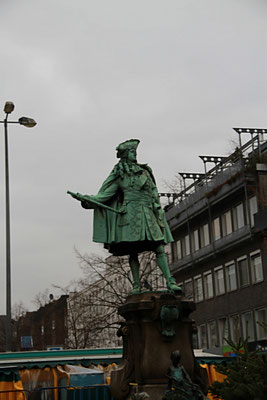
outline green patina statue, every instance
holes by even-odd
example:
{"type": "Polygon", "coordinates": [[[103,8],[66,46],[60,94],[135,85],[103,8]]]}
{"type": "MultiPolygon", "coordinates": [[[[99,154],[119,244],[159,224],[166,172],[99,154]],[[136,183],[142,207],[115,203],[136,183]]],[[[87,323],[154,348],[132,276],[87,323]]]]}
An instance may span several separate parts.
{"type": "Polygon", "coordinates": [[[184,368],[180,363],[181,358],[181,354],[179,350],[176,350],[171,353],[171,358],[172,364],[169,368],[167,373],[168,381],[168,390],[165,392],[162,400],[202,400],[206,399],[206,398],[197,385],[193,383],[190,377],[184,368]]]}
{"type": "Polygon", "coordinates": [[[101,187],[97,195],[83,195],[67,192],[80,201],[83,207],[89,209],[94,208],[94,218],[93,241],[101,243],[114,255],[129,255],[129,262],[133,278],[133,287],[132,294],[140,293],[141,287],[139,276],[139,267],[138,254],[144,251],[155,251],[157,264],[165,277],[168,289],[181,292],[170,272],[166,255],[164,251],[164,245],[173,241],[173,239],[160,203],[154,176],[150,167],[145,164],[137,164],[136,150],[140,141],[136,139],[130,139],[120,144],[116,149],[119,160],[101,187]]]}

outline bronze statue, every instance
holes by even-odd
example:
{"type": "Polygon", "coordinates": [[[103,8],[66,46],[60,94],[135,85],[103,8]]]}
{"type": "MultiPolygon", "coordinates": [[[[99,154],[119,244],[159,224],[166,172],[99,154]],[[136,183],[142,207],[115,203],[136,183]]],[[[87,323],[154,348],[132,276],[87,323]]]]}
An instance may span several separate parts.
{"type": "Polygon", "coordinates": [[[140,141],[136,139],[130,139],[120,144],[116,149],[119,160],[101,187],[97,195],[82,195],[69,192],[73,197],[81,201],[82,207],[89,209],[94,208],[94,220],[93,241],[102,243],[114,256],[129,255],[129,262],[133,278],[133,287],[132,294],[140,293],[141,287],[139,276],[139,267],[138,254],[144,251],[155,251],[157,264],[165,277],[168,289],[174,291],[181,291],[170,272],[166,255],[164,251],[164,245],[173,241],[171,233],[166,220],[164,212],[160,204],[159,197],[154,177],[151,168],[146,164],[137,164],[136,150],[140,141]]]}
{"type": "Polygon", "coordinates": [[[171,353],[171,358],[172,364],[169,368],[167,373],[168,381],[168,389],[165,393],[162,400],[203,400],[206,398],[201,391],[198,386],[193,383],[190,377],[184,368],[180,363],[181,357],[180,351],[176,350],[171,353]]]}

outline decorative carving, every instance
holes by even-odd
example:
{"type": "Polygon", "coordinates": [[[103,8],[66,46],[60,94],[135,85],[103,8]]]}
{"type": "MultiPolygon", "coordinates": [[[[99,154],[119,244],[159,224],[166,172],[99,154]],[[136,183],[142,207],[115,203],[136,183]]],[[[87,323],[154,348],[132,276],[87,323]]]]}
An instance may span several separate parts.
{"type": "Polygon", "coordinates": [[[161,307],[160,316],[162,325],[162,329],[161,331],[162,335],[171,338],[175,335],[175,328],[173,323],[178,320],[179,316],[179,311],[176,305],[165,305],[161,307]]]}

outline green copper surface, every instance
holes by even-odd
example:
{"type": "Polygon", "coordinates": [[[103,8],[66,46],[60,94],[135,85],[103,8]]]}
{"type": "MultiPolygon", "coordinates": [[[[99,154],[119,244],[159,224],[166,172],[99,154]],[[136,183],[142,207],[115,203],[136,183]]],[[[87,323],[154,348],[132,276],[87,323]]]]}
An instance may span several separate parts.
{"type": "Polygon", "coordinates": [[[79,193],[67,192],[73,197],[81,202],[82,207],[94,210],[93,241],[101,243],[114,255],[129,255],[131,268],[134,280],[134,287],[133,294],[139,293],[141,289],[139,278],[139,268],[138,253],[145,251],[155,251],[157,258],[157,263],[166,278],[167,285],[170,290],[180,290],[170,272],[164,250],[164,245],[174,241],[161,206],[154,176],[150,167],[146,164],[138,164],[136,158],[136,150],[139,143],[139,139],[130,139],[117,146],[117,156],[120,160],[114,167],[96,195],[80,195],[79,193]]]}

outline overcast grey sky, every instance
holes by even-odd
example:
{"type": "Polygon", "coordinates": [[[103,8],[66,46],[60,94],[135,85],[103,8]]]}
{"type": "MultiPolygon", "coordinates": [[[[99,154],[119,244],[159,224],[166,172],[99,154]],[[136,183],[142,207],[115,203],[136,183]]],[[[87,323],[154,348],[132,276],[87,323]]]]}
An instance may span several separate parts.
{"type": "MultiPolygon", "coordinates": [[[[232,149],[230,141],[237,139],[232,127],[267,127],[266,73],[267,69],[267,2],[263,0],[77,0],[0,0],[0,45],[1,53],[0,74],[1,78],[0,109],[8,99],[16,104],[12,120],[24,115],[34,117],[39,124],[31,130],[14,124],[9,127],[12,257],[12,303],[22,300],[30,310],[35,308],[31,302],[37,293],[55,284],[64,285],[81,274],[73,249],[75,245],[81,252],[102,252],[102,246],[92,243],[92,212],[83,209],[66,194],[67,189],[91,194],[95,193],[116,162],[115,148],[120,142],[130,138],[140,138],[138,161],[148,163],[153,169],[160,191],[166,190],[162,181],[172,179],[177,171],[204,172],[199,155],[225,155],[232,149]]],[[[5,313],[5,239],[4,142],[2,133],[0,151],[0,262],[1,274],[0,297],[0,313],[5,313]]]]}

